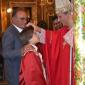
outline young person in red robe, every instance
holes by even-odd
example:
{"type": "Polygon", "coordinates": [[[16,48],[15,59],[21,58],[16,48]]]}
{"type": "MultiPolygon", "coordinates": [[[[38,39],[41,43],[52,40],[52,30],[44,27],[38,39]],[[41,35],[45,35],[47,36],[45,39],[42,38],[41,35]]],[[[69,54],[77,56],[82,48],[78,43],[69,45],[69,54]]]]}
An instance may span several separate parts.
{"type": "Polygon", "coordinates": [[[36,43],[40,42],[39,41],[39,37],[35,34],[37,33],[34,33],[34,28],[31,26],[29,26],[29,27],[23,30],[20,35],[21,40],[23,45],[25,45],[29,43],[29,46],[30,44],[33,48],[33,50],[27,50],[25,51],[21,61],[20,73],[19,78],[19,85],[47,85],[46,82],[46,74],[45,67],[44,67],[42,55],[38,52],[38,48],[36,47],[36,43]]]}

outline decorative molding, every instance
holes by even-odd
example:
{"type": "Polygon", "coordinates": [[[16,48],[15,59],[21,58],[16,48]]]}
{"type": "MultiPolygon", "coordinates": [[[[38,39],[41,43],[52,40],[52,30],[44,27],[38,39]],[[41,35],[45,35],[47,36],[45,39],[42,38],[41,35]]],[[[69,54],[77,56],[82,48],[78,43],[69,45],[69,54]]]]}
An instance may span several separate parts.
{"type": "Polygon", "coordinates": [[[53,28],[52,23],[52,19],[51,19],[54,15],[54,13],[50,14],[49,12],[47,16],[48,16],[47,19],[48,17],[47,22],[48,20],[47,24],[48,22],[48,27],[49,29],[53,29],[52,26],[53,28]]]}
{"type": "Polygon", "coordinates": [[[37,4],[36,2],[12,2],[11,0],[10,5],[12,7],[31,7],[37,4]]]}
{"type": "Polygon", "coordinates": [[[52,5],[54,2],[54,0],[47,0],[47,4],[52,5]]]}

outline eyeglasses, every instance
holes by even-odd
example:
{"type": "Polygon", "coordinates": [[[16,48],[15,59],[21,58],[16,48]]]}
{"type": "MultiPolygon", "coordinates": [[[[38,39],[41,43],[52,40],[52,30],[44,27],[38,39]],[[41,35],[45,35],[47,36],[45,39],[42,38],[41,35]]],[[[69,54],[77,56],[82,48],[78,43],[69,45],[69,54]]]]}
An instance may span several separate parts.
{"type": "Polygon", "coordinates": [[[24,20],[26,20],[27,22],[28,18],[29,17],[16,17],[19,19],[23,21],[24,20]]]}
{"type": "Polygon", "coordinates": [[[28,20],[28,18],[26,18],[22,17],[22,18],[19,19],[21,20],[28,20]]]}

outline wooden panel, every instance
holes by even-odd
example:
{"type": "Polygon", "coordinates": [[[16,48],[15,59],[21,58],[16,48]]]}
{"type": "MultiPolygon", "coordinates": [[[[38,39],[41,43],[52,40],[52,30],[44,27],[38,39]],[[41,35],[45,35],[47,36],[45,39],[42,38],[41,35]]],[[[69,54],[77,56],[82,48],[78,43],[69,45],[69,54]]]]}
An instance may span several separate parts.
{"type": "Polygon", "coordinates": [[[40,2],[37,2],[37,11],[38,9],[37,14],[37,20],[40,21],[41,21],[42,17],[42,13],[41,15],[42,11],[41,13],[42,10],[41,9],[40,2]]]}
{"type": "Polygon", "coordinates": [[[0,1],[0,33],[2,29],[1,28],[1,0],[0,1]]]}
{"type": "Polygon", "coordinates": [[[36,2],[36,0],[11,0],[9,1],[16,2],[36,2]]]}
{"type": "Polygon", "coordinates": [[[10,2],[9,5],[10,3],[10,7],[33,7],[31,6],[36,5],[36,2],[10,2]]]}
{"type": "Polygon", "coordinates": [[[6,8],[7,4],[6,0],[2,0],[1,7],[1,22],[2,32],[4,32],[6,30],[7,26],[7,17],[6,8]]]}
{"type": "MultiPolygon", "coordinates": [[[[10,7],[25,7],[23,6],[28,7],[32,7],[32,19],[36,22],[41,21],[43,19],[49,24],[48,21],[49,23],[49,20],[48,15],[51,14],[49,13],[54,14],[54,11],[52,10],[56,10],[54,8],[54,3],[53,5],[54,1],[55,0],[43,0],[46,1],[42,9],[41,4],[41,0],[7,0],[2,0],[2,6],[1,15],[2,23],[1,21],[3,30],[1,31],[5,31],[6,28],[9,21],[7,23],[8,15],[6,12],[7,8],[10,7]],[[9,1],[9,7],[8,5],[8,1],[9,1]],[[11,6],[10,4],[11,2],[11,6]],[[52,3],[49,3],[50,2],[52,3]]],[[[9,17],[10,19],[10,16],[9,17]]]]}
{"type": "MultiPolygon", "coordinates": [[[[2,0],[2,3],[1,3],[1,20],[0,21],[1,21],[2,32],[5,32],[10,23],[11,14],[9,14],[6,12],[8,7],[9,8],[9,7],[31,7],[32,8],[32,16],[33,16],[32,18],[36,21],[37,21],[37,7],[36,7],[36,0],[2,0]],[[10,5],[11,1],[13,4],[10,5]],[[1,20],[2,20],[2,21],[1,20]]],[[[0,0],[1,1],[1,0],[0,0]]]]}

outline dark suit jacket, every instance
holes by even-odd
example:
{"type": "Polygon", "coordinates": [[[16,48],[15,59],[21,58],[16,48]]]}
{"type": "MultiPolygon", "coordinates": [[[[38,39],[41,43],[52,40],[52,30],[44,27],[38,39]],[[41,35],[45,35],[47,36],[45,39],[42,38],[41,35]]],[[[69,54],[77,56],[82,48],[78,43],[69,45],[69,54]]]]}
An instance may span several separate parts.
{"type": "Polygon", "coordinates": [[[6,75],[9,85],[19,85],[18,77],[19,75],[20,62],[21,58],[21,52],[22,44],[19,37],[19,33],[17,29],[12,25],[11,26],[10,25],[5,33],[4,33],[2,41],[3,54],[4,58],[5,67],[6,75]]]}

